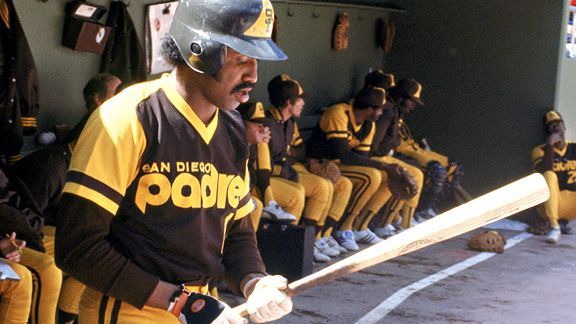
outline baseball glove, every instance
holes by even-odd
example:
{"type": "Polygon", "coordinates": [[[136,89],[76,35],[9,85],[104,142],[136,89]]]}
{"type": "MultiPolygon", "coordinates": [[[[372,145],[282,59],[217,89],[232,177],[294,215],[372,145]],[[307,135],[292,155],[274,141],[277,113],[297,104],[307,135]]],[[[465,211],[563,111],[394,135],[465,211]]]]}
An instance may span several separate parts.
{"type": "Polygon", "coordinates": [[[418,188],[415,181],[406,169],[396,164],[392,164],[391,172],[387,170],[388,176],[388,186],[394,197],[399,200],[406,200],[412,198],[417,192],[418,188]]]}
{"type": "Polygon", "coordinates": [[[535,235],[547,235],[549,230],[549,226],[547,222],[543,222],[535,224],[534,224],[527,228],[527,232],[528,232],[535,235]]]}
{"type": "Polygon", "coordinates": [[[492,230],[476,234],[472,237],[468,243],[468,247],[473,250],[479,251],[500,253],[504,253],[504,247],[506,243],[506,239],[503,235],[496,231],[492,230]]]}
{"type": "Polygon", "coordinates": [[[309,168],[310,172],[317,175],[329,180],[333,183],[335,183],[339,180],[341,176],[341,172],[336,163],[330,160],[323,160],[322,162],[310,163],[309,168]]]}

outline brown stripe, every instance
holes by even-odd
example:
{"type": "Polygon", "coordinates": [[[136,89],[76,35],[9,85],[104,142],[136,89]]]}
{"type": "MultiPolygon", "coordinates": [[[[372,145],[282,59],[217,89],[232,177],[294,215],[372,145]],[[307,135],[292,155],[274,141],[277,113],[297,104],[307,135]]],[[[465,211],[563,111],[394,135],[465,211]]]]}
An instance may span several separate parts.
{"type": "Polygon", "coordinates": [[[98,318],[98,323],[101,324],[105,324],[105,318],[108,301],[109,296],[103,295],[100,301],[100,304],[98,318]]]}
{"type": "Polygon", "coordinates": [[[121,300],[115,299],[113,308],[111,316],[110,324],[116,324],[118,321],[118,317],[122,302],[121,300]]]}

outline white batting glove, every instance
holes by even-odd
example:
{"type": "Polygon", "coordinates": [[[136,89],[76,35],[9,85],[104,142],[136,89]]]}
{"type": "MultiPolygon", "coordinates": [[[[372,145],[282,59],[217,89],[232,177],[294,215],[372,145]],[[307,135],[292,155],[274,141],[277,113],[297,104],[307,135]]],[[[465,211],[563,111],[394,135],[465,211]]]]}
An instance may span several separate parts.
{"type": "Polygon", "coordinates": [[[227,304],[223,303],[225,307],[223,311],[211,324],[247,324],[248,320],[242,317],[236,312],[231,309],[227,304]]]}
{"type": "Polygon", "coordinates": [[[246,307],[252,321],[259,323],[267,322],[276,320],[291,312],[292,308],[292,300],[283,290],[287,288],[287,279],[278,275],[273,276],[266,276],[253,279],[247,282],[243,290],[245,294],[254,286],[252,291],[247,298],[246,307]]]}

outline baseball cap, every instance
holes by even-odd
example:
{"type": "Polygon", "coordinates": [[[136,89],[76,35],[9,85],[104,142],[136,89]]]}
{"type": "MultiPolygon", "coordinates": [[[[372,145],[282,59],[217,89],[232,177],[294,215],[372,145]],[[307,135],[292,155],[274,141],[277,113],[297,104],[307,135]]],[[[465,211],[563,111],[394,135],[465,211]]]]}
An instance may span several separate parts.
{"type": "Polygon", "coordinates": [[[396,86],[394,75],[385,73],[382,70],[378,69],[367,74],[365,78],[365,86],[368,85],[375,87],[380,87],[386,89],[396,86]]]}
{"type": "Polygon", "coordinates": [[[549,110],[545,115],[545,125],[547,125],[551,122],[556,121],[563,121],[563,119],[559,112],[553,110],[549,110]]]}
{"type": "Polygon", "coordinates": [[[383,88],[377,87],[362,88],[354,98],[354,107],[361,109],[372,107],[382,107],[386,102],[386,92],[383,88]]]}
{"type": "Polygon", "coordinates": [[[303,88],[297,80],[290,79],[287,75],[283,74],[274,78],[269,82],[268,86],[269,100],[273,106],[278,107],[284,104],[287,99],[300,97],[304,99],[305,95],[303,88]]]}
{"type": "Polygon", "coordinates": [[[419,104],[424,105],[423,101],[421,100],[422,86],[420,83],[413,79],[401,79],[397,84],[395,88],[399,89],[404,96],[413,100],[419,104]]]}
{"type": "Polygon", "coordinates": [[[239,105],[236,110],[241,114],[243,120],[256,123],[263,123],[265,116],[263,104],[260,102],[247,102],[239,105]]]}

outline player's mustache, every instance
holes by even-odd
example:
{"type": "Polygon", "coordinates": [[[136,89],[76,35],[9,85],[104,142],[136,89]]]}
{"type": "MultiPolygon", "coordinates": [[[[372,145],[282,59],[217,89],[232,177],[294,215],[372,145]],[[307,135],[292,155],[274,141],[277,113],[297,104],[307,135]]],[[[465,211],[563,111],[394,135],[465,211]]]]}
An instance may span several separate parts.
{"type": "Polygon", "coordinates": [[[255,83],[247,82],[242,82],[242,83],[238,85],[231,91],[232,93],[239,92],[240,92],[247,88],[253,88],[255,85],[255,83]]]}

